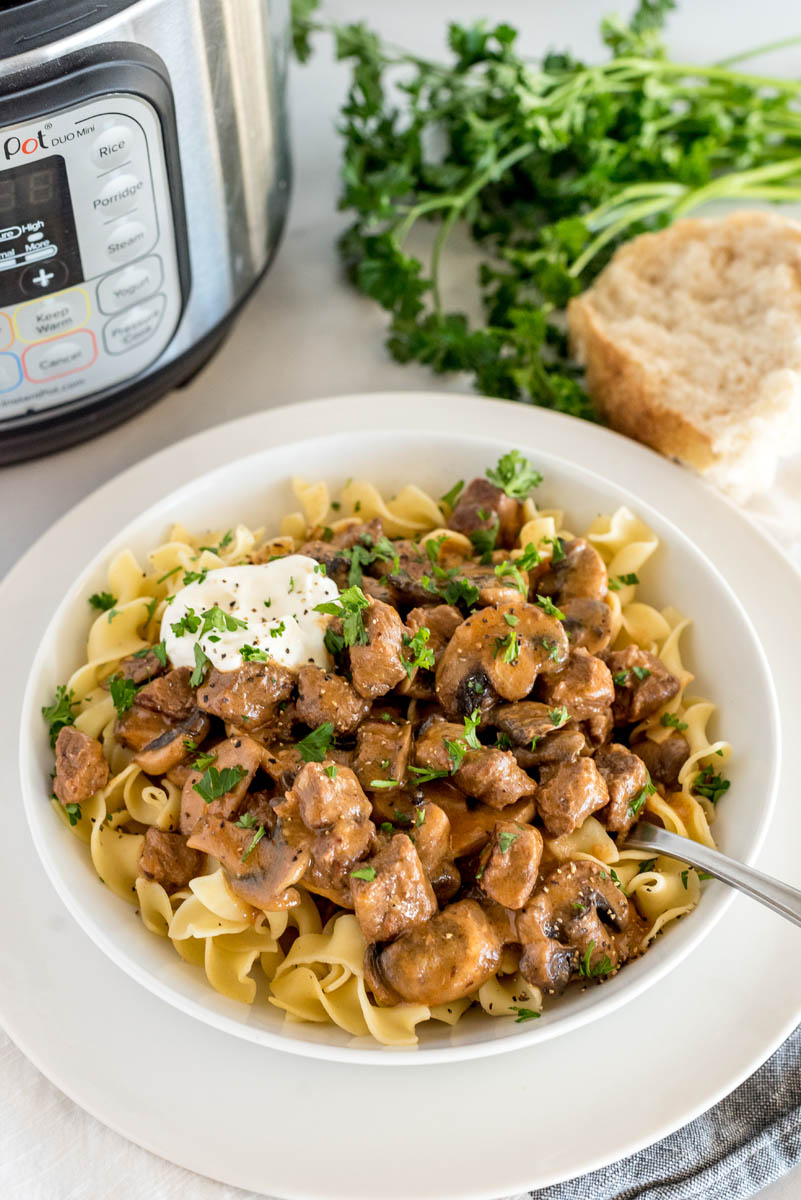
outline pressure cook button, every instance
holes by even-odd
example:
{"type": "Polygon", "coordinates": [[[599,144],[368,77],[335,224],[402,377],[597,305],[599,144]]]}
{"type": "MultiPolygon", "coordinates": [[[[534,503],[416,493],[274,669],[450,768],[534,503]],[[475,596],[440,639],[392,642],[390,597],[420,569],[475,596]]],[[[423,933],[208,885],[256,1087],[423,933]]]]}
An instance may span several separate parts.
{"type": "Polygon", "coordinates": [[[130,173],[124,173],[108,179],[99,193],[92,202],[93,211],[102,217],[111,217],[124,214],[133,210],[136,206],[144,187],[142,179],[130,173]]]}
{"type": "Polygon", "coordinates": [[[97,349],[94,337],[90,331],[81,331],[60,337],[28,347],[23,355],[23,365],[27,378],[33,382],[43,382],[85,369],[94,362],[97,356],[97,349]]]}
{"type": "Polygon", "coordinates": [[[73,289],[21,305],[15,312],[15,320],[18,336],[23,341],[32,342],[58,335],[86,324],[89,317],[88,297],[82,289],[73,289]]]}
{"type": "Polygon", "coordinates": [[[145,251],[148,241],[148,233],[144,225],[138,221],[125,221],[113,227],[106,243],[106,255],[113,262],[126,263],[137,257],[145,251]]]}
{"type": "Polygon", "coordinates": [[[128,161],[133,150],[135,134],[131,127],[121,124],[117,124],[103,131],[92,144],[91,153],[94,163],[101,169],[109,169],[128,161]]]}
{"type": "Polygon", "coordinates": [[[98,285],[98,303],[101,310],[107,313],[114,313],[150,296],[157,291],[161,284],[163,273],[161,259],[155,254],[141,261],[126,267],[105,277],[98,285]]]}
{"type": "Polygon", "coordinates": [[[125,311],[112,318],[105,326],[103,332],[104,341],[107,351],[111,354],[120,354],[134,349],[150,338],[155,332],[163,315],[166,303],[166,296],[162,293],[149,300],[125,311]]]}

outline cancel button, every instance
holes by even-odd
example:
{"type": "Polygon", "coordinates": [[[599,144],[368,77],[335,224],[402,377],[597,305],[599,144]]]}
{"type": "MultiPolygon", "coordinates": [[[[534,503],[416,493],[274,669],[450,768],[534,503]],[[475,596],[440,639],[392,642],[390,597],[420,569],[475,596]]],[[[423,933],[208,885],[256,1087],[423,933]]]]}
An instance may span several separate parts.
{"type": "Polygon", "coordinates": [[[112,318],[104,327],[103,336],[106,349],[110,354],[122,354],[137,347],[148,340],[157,330],[166,307],[166,296],[161,293],[147,301],[136,305],[112,318]]]}

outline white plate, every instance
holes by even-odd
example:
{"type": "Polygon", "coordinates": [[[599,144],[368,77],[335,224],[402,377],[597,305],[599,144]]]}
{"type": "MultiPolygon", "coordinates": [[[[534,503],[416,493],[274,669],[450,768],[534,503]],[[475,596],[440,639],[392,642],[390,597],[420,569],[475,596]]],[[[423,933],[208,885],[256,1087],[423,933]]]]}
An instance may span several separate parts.
{"type": "MultiPolygon", "coordinates": [[[[770,1054],[801,1018],[801,935],[786,923],[739,897],[708,937],[663,982],[619,1010],[563,1038],[481,1062],[430,1066],[414,1072],[317,1062],[254,1046],[193,1021],[143,990],[106,959],[69,919],[38,864],[21,812],[16,782],[16,715],[26,672],[47,620],[81,564],[150,501],[208,467],[264,446],[336,430],[394,426],[400,414],[410,427],[464,431],[539,446],[606,474],[670,516],[717,563],[752,616],[773,669],[787,741],[792,745],[801,711],[800,635],[797,626],[801,581],[788,562],[727,503],[683,471],[615,435],[547,413],[467,397],[402,395],[336,400],[274,411],[206,432],[135,467],[73,510],[31,550],[0,588],[0,619],[6,638],[0,735],[6,787],[0,874],[0,1015],[10,1034],[48,1077],[100,1120],[171,1161],[226,1182],[275,1196],[395,1200],[495,1197],[564,1179],[624,1156],[684,1123],[732,1089],[770,1054]],[[400,1135],[406,1153],[390,1154],[400,1135]]],[[[790,755],[777,809],[758,863],[792,883],[801,884],[801,821],[790,755]]],[[[748,749],[764,754],[758,727],[748,749]]]]}
{"type": "Polygon", "coordinates": [[[79,668],[91,618],[85,597],[106,587],[109,562],[128,547],[143,561],[176,521],[199,531],[233,526],[239,521],[277,533],[279,516],[297,506],[288,482],[294,475],[328,479],[335,489],[349,476],[376,479],[390,495],[411,480],[439,496],[457,479],[478,476],[514,443],[533,458],[545,476],[536,498],[545,507],[565,507],[567,527],[582,531],[597,514],[627,504],[659,534],[661,547],[644,571],[639,597],[660,607],[668,602],[693,619],[682,639],[683,656],[697,676],[691,691],[714,699],[720,708],[710,734],[727,738],[735,749],[727,769],[735,785],[715,824],[720,844],[737,858],[753,858],[767,830],[778,777],[780,750],[777,705],[765,657],[744,610],[723,577],[660,508],[651,508],[616,476],[587,471],[571,460],[568,446],[559,453],[520,427],[511,435],[490,409],[480,430],[459,426],[439,434],[425,421],[398,429],[365,428],[266,447],[199,476],[139,514],[77,575],[43,636],[30,673],[21,722],[21,778],[24,801],[35,844],[49,876],[73,916],[114,962],[159,996],[220,1029],[274,1048],[338,1061],[416,1066],[517,1050],[567,1032],[627,1002],[665,976],[705,937],[733,898],[729,889],[706,888],[692,919],[673,923],[646,954],[601,986],[571,990],[548,1003],[541,1020],[517,1025],[512,1018],[492,1019],[475,1007],[454,1027],[430,1021],[419,1029],[419,1046],[391,1050],[368,1038],[356,1039],[335,1026],[285,1022],[283,1013],[267,1002],[265,986],[250,1009],[211,990],[204,973],[178,957],[169,941],[149,933],[130,904],[108,892],[90,865],[86,847],[67,832],[46,803],[53,760],[40,710],[50,701],[57,685],[79,668]],[[758,727],[771,755],[766,763],[749,751],[754,729],[758,727]],[[419,444],[426,440],[426,460],[419,462],[419,444]],[[746,797],[760,793],[760,804],[748,804],[746,797]]]}

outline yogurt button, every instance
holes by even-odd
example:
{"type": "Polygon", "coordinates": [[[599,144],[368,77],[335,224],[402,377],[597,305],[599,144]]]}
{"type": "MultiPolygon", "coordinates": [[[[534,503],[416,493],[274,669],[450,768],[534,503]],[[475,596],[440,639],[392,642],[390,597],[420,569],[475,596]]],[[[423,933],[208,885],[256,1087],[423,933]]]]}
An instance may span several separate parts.
{"type": "Polygon", "coordinates": [[[156,254],[135,264],[130,265],[105,277],[98,285],[98,302],[102,312],[115,313],[153,294],[161,286],[162,270],[161,260],[156,254]]]}
{"type": "Polygon", "coordinates": [[[125,221],[114,226],[106,241],[106,256],[113,262],[128,262],[137,257],[145,251],[149,240],[148,231],[140,221],[125,221]]]}
{"type": "Polygon", "coordinates": [[[101,169],[109,169],[128,161],[133,150],[135,133],[131,127],[123,124],[117,124],[105,130],[94,140],[91,150],[91,156],[94,163],[101,169]]]}

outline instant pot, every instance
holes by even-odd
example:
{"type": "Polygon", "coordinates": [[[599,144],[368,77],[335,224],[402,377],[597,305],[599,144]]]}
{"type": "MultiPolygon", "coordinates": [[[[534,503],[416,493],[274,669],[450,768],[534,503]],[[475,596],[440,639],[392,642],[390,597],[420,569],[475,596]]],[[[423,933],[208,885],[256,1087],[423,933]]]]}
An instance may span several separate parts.
{"type": "Polygon", "coordinates": [[[289,0],[0,0],[0,463],[67,445],[99,432],[188,380],[216,349],[239,308],[266,269],[281,233],[289,197],[289,164],[284,104],[289,31],[289,0]]]}

